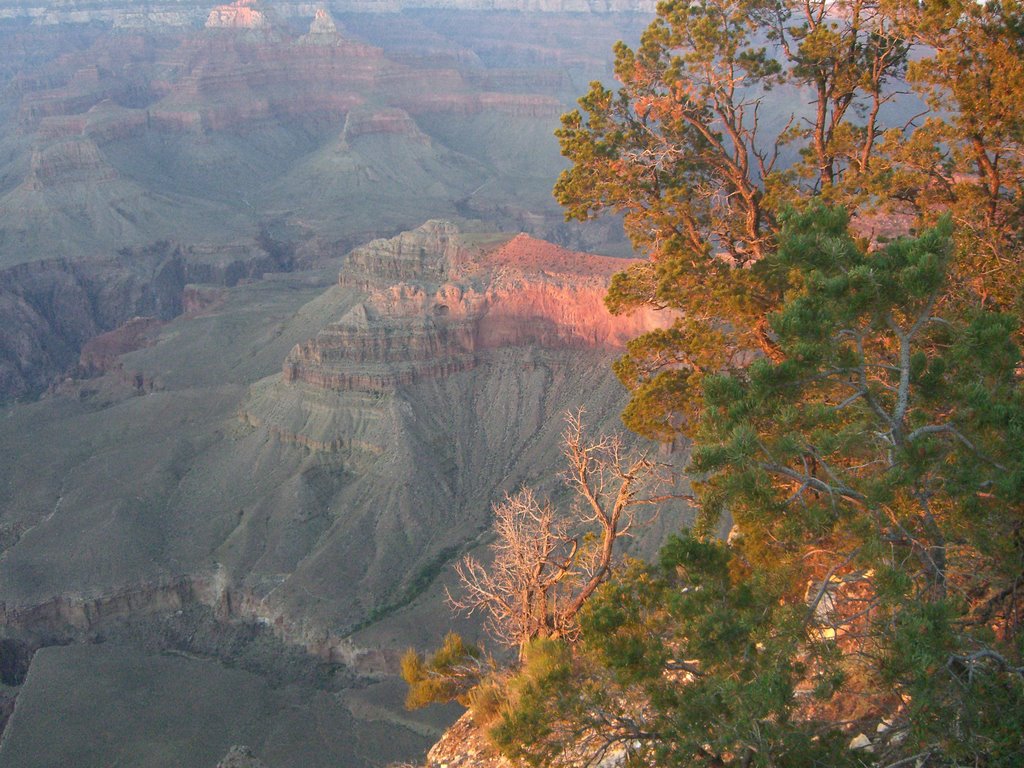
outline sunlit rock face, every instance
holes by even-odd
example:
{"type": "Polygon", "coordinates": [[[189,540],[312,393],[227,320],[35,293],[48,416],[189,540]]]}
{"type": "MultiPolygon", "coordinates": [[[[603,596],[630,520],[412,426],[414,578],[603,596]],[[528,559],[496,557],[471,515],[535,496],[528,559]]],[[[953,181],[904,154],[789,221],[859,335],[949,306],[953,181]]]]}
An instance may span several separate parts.
{"type": "Polygon", "coordinates": [[[354,251],[340,277],[341,286],[359,286],[370,292],[367,298],[310,340],[293,348],[284,365],[284,379],[330,390],[383,392],[427,378],[442,377],[473,368],[489,351],[510,347],[534,347],[554,349],[616,349],[646,330],[664,326],[671,320],[664,314],[645,311],[613,317],[602,302],[611,276],[629,263],[623,260],[576,252],[521,234],[503,242],[481,242],[461,233],[452,223],[433,221],[390,240],[378,240],[354,251]]]}
{"type": "Polygon", "coordinates": [[[210,11],[205,26],[210,29],[267,29],[270,25],[266,16],[257,6],[255,0],[238,0],[234,3],[218,6],[210,11]]]}

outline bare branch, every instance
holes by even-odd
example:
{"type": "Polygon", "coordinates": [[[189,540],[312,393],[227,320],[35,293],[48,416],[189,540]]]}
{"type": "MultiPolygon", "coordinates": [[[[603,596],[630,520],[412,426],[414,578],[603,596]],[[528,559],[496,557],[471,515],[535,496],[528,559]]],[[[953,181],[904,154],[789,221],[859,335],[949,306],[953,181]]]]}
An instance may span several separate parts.
{"type": "Polygon", "coordinates": [[[497,640],[513,648],[538,637],[572,637],[577,631],[576,616],[583,605],[612,571],[618,542],[630,533],[638,506],[649,506],[664,498],[641,495],[657,466],[644,455],[631,455],[619,436],[607,435],[591,441],[584,437],[583,410],[568,414],[562,449],[568,468],[563,477],[582,502],[573,514],[560,513],[548,502],[539,502],[531,489],[524,489],[494,507],[496,541],[489,546],[493,558],[488,566],[469,556],[455,566],[463,593],[447,596],[452,607],[471,614],[479,610],[486,614],[486,628],[497,640]]]}

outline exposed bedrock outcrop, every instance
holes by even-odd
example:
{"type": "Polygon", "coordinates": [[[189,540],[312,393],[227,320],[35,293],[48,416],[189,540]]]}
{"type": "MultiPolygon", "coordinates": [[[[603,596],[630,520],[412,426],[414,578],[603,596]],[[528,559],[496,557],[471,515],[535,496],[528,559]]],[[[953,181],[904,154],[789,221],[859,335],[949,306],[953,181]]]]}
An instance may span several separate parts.
{"type": "Polygon", "coordinates": [[[446,730],[442,736],[430,749],[426,757],[426,768],[516,768],[516,763],[498,754],[483,730],[474,723],[471,713],[467,712],[462,717],[446,730]]]}
{"type": "Polygon", "coordinates": [[[309,45],[309,36],[293,41],[254,40],[249,38],[196,38],[186,42],[179,54],[184,60],[183,74],[168,85],[167,95],[147,110],[153,128],[174,131],[192,131],[251,130],[262,122],[280,119],[341,119],[351,109],[366,100],[364,94],[373,90],[381,73],[395,68],[378,49],[336,36],[319,34],[314,41],[327,44],[309,45]]]}
{"type": "Polygon", "coordinates": [[[391,135],[400,136],[414,143],[429,144],[430,140],[420,129],[407,112],[398,108],[377,108],[357,107],[350,111],[346,117],[341,137],[343,142],[352,142],[363,136],[370,135],[391,135]]]}
{"type": "Polygon", "coordinates": [[[500,245],[461,234],[453,224],[434,221],[389,240],[377,240],[352,252],[338,280],[344,286],[358,285],[372,293],[312,339],[295,347],[283,365],[284,380],[332,390],[386,391],[424,379],[471,369],[487,351],[510,347],[614,349],[648,329],[665,326],[672,318],[647,310],[623,316],[612,316],[602,302],[611,274],[625,266],[627,261],[575,252],[521,234],[500,245]]]}
{"type": "Polygon", "coordinates": [[[443,282],[451,272],[454,276],[466,264],[472,261],[472,248],[460,235],[460,230],[455,224],[444,221],[429,221],[415,230],[387,239],[377,239],[352,250],[348,255],[345,267],[338,276],[341,286],[357,286],[365,290],[387,287],[403,281],[420,280],[431,282],[443,282]]]}
{"type": "Polygon", "coordinates": [[[265,29],[270,27],[270,21],[255,0],[238,0],[232,3],[217,6],[209,12],[205,26],[209,29],[265,29]]]}
{"type": "Polygon", "coordinates": [[[155,332],[162,323],[155,317],[135,317],[117,329],[103,333],[89,340],[83,345],[79,358],[78,375],[85,377],[96,376],[115,368],[119,356],[151,344],[155,332]]]}
{"type": "Polygon", "coordinates": [[[129,137],[147,130],[171,132],[249,132],[267,124],[285,122],[317,127],[328,121],[342,121],[350,110],[369,101],[380,101],[414,115],[443,113],[462,116],[490,112],[533,118],[556,118],[564,106],[551,94],[565,86],[564,74],[556,70],[538,74],[511,71],[486,74],[478,65],[463,69],[437,62],[426,68],[420,58],[410,65],[388,57],[382,49],[348,38],[325,9],[310,5],[307,12],[312,18],[307,34],[295,36],[272,28],[271,13],[262,4],[244,0],[210,9],[205,29],[171,38],[177,45],[155,45],[143,35],[120,35],[115,46],[104,40],[86,54],[72,54],[40,68],[38,74],[18,74],[10,91],[17,96],[21,130],[42,142],[82,135],[99,142],[129,137]]]}
{"type": "Polygon", "coordinates": [[[316,9],[314,17],[309,30],[309,34],[313,36],[335,36],[339,32],[338,27],[334,19],[330,13],[326,8],[321,7],[316,9]]]}
{"type": "Polygon", "coordinates": [[[110,100],[104,100],[89,108],[86,112],[69,115],[61,115],[43,118],[39,121],[36,133],[37,141],[43,146],[42,150],[37,149],[36,153],[52,151],[46,142],[73,139],[83,137],[98,144],[132,137],[141,134],[147,127],[147,116],[143,110],[123,107],[110,100]]]}
{"type": "Polygon", "coordinates": [[[183,263],[172,255],[143,267],[129,264],[118,258],[96,262],[45,261],[15,266],[0,273],[0,401],[34,394],[48,386],[55,377],[77,363],[81,348],[90,339],[138,315],[167,319],[181,312],[180,294],[185,282],[183,263]]]}
{"type": "Polygon", "coordinates": [[[23,189],[37,191],[77,182],[101,183],[117,179],[117,171],[105,161],[95,143],[89,138],[71,138],[54,143],[44,148],[35,150],[32,155],[29,174],[23,182],[23,189]]]}

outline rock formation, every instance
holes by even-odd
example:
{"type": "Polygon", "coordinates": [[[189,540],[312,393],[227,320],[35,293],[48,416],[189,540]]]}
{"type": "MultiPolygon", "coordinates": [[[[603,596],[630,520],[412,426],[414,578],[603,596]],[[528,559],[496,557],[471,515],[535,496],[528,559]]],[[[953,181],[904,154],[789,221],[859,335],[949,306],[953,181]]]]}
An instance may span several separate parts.
{"type": "MultiPolygon", "coordinates": [[[[0,399],[5,402],[0,454],[16,458],[0,468],[0,624],[54,632],[40,641],[94,642],[116,624],[128,643],[196,608],[248,623],[352,675],[392,673],[401,647],[435,640],[447,622],[442,593],[447,564],[487,529],[490,503],[519,484],[550,480],[565,411],[587,401],[596,431],[615,427],[624,392],[608,367],[631,322],[604,316],[599,285],[620,264],[552,248],[529,238],[483,235],[440,222],[353,251],[336,285],[328,284],[352,246],[437,216],[492,216],[493,229],[551,231],[570,242],[549,191],[560,162],[551,132],[573,86],[603,64],[618,21],[582,15],[557,21],[575,31],[557,40],[525,15],[345,16],[346,32],[312,2],[221,5],[207,31],[213,0],[1,2],[0,42],[6,86],[0,100],[0,399]],[[331,268],[255,282],[264,272],[312,266],[331,268]],[[96,378],[66,381],[74,367],[96,378]]],[[[232,743],[250,744],[271,766],[335,767],[356,754],[386,754],[365,736],[275,705],[250,721],[280,740],[299,737],[303,721],[337,737],[339,753],[288,762],[248,732],[218,743],[197,765],[190,743],[167,744],[179,767],[211,768],[232,743]],[[267,724],[280,711],[292,720],[279,727],[267,724]]],[[[123,704],[122,690],[40,673],[21,703],[20,740],[0,739],[0,764],[87,764],[33,755],[32,733],[50,733],[53,714],[75,686],[84,701],[123,704]]],[[[427,736],[402,731],[405,714],[382,724],[396,759],[422,752],[427,736]]],[[[238,663],[234,644],[223,657],[176,640],[168,649],[196,655],[198,692],[219,662],[238,663]]],[[[116,763],[123,738],[74,740],[63,720],[68,750],[96,748],[97,762],[116,763]]],[[[109,719],[156,756],[151,731],[172,722],[164,716],[129,722],[109,719]]],[[[70,657],[54,653],[49,668],[55,676],[70,657]]],[[[343,709],[352,700],[305,694],[343,709]]],[[[115,648],[88,648],[109,652],[111,670],[124,661],[115,648]]],[[[395,695],[372,705],[399,708],[397,685],[395,695]]],[[[0,722],[8,709],[7,688],[0,692],[0,722]]],[[[92,668],[86,653],[68,669],[92,668]]]]}
{"type": "Polygon", "coordinates": [[[116,256],[82,262],[59,259],[21,264],[0,271],[0,402],[41,392],[70,373],[91,376],[113,369],[119,356],[146,345],[160,324],[184,312],[198,315],[221,299],[221,289],[267,273],[285,270],[289,267],[253,243],[221,246],[184,246],[164,240],[144,247],[122,249],[116,256]]]}
{"type": "Polygon", "coordinates": [[[44,149],[33,152],[29,173],[23,182],[23,189],[31,191],[37,191],[79,182],[94,184],[117,179],[119,174],[103,158],[94,142],[84,139],[71,139],[52,144],[44,149]]]}
{"type": "MultiPolygon", "coordinates": [[[[36,633],[37,644],[88,643],[122,625],[125,639],[168,638],[166,660],[199,665],[194,696],[209,705],[210,677],[242,659],[231,636],[193,631],[187,617],[206,613],[231,626],[238,622],[260,631],[258,648],[274,638],[346,675],[369,676],[393,692],[369,702],[382,739],[368,747],[369,726],[313,717],[269,703],[245,719],[253,728],[224,736],[197,762],[189,743],[167,742],[168,765],[210,768],[233,743],[250,744],[269,765],[299,768],[359,765],[354,752],[405,759],[426,749],[427,736],[403,730],[399,684],[392,677],[401,648],[434,642],[451,620],[442,606],[448,563],[488,531],[491,502],[522,484],[552,483],[565,411],[586,402],[594,432],[615,428],[624,393],[608,366],[617,342],[612,319],[596,320],[596,284],[621,263],[559,249],[528,238],[463,231],[442,221],[355,251],[343,266],[346,282],[300,273],[195,296],[181,288],[199,254],[170,244],[152,251],[152,265],[133,282],[98,278],[103,294],[81,269],[41,274],[36,263],[1,272],[3,301],[82,326],[92,305],[112,308],[118,295],[138,314],[163,316],[156,285],[183,308],[211,312],[170,318],[136,350],[116,360],[143,383],[125,387],[118,372],[63,386],[42,402],[7,407],[0,431],[0,453],[19,460],[0,464],[0,548],[0,624],[9,633],[36,633]],[[345,355],[323,365],[339,382],[287,381],[278,371],[292,348],[347,317],[353,321],[345,355]],[[329,734],[338,751],[306,759],[283,759],[300,735],[318,750],[315,731],[329,734]],[[205,640],[225,654],[210,656],[205,640]]],[[[72,696],[117,709],[122,688],[91,686],[79,671],[96,668],[89,653],[108,651],[112,681],[126,654],[111,643],[37,657],[0,750],[0,764],[17,764],[52,727],[47,717],[72,696]]],[[[118,719],[101,759],[112,764],[122,743],[137,744],[141,756],[167,731],[168,716],[158,713],[126,723],[118,719]]],[[[47,765],[89,765],[74,753],[94,746],[91,730],[56,743],[47,765]]],[[[131,340],[131,327],[89,346],[98,368],[131,340]]],[[[312,705],[344,710],[358,691],[336,696],[280,685],[312,705]]],[[[11,346],[12,371],[24,378],[18,345],[11,346]]],[[[153,666],[144,653],[127,672],[153,666]]],[[[128,252],[124,265],[138,264],[146,254],[128,252]]],[[[180,705],[173,716],[187,719],[194,710],[180,705]]],[[[662,514],[666,526],[678,525],[678,514],[662,514]]],[[[165,689],[163,678],[139,694],[165,689]]],[[[48,337],[32,343],[51,350],[48,337]]]]}
{"type": "Polygon", "coordinates": [[[284,363],[284,379],[330,390],[381,392],[429,378],[472,369],[488,351],[507,347],[615,349],[645,330],[666,324],[670,318],[648,311],[613,317],[602,301],[610,276],[628,263],[621,260],[575,252],[521,234],[498,246],[462,235],[453,224],[434,220],[413,231],[388,240],[378,240],[354,251],[338,279],[342,285],[360,284],[372,293],[312,339],[296,347],[284,363]]]}
{"type": "Polygon", "coordinates": [[[408,113],[400,108],[382,108],[356,107],[347,114],[342,132],[341,141],[348,143],[366,135],[382,134],[400,136],[416,144],[430,144],[430,139],[420,129],[408,113]]]}
{"type": "Polygon", "coordinates": [[[238,0],[232,3],[215,7],[210,12],[205,25],[209,29],[239,29],[258,30],[270,28],[270,24],[264,12],[259,9],[256,0],[238,0]]]}
{"type": "Polygon", "coordinates": [[[458,721],[445,731],[441,738],[430,748],[426,760],[426,768],[517,768],[516,764],[496,752],[487,740],[486,735],[474,724],[471,713],[467,712],[458,721]]]}
{"type": "MultiPolygon", "coordinates": [[[[201,0],[158,0],[146,3],[146,8],[140,10],[132,0],[111,0],[102,4],[86,0],[64,0],[59,3],[45,3],[40,0],[3,0],[0,4],[0,20],[28,20],[40,26],[106,24],[121,28],[143,28],[180,27],[209,16],[210,2],[201,0]]],[[[345,4],[346,9],[354,12],[393,13],[408,9],[453,9],[473,11],[507,10],[511,11],[591,13],[630,12],[653,13],[655,0],[352,0],[345,4]]],[[[301,17],[309,14],[310,2],[282,2],[275,3],[275,10],[285,17],[301,17]]],[[[231,19],[230,8],[245,3],[241,2],[215,8],[231,19]]]]}

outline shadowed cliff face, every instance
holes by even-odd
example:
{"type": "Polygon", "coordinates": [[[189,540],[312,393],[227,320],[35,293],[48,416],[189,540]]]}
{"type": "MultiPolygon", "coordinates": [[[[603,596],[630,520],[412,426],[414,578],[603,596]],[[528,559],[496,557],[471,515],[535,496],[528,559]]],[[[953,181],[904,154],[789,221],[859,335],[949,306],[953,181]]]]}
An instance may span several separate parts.
{"type": "Polygon", "coordinates": [[[142,248],[124,249],[113,257],[83,261],[60,259],[34,262],[0,270],[0,402],[36,395],[68,376],[95,374],[116,366],[116,356],[146,343],[140,334],[179,315],[201,293],[197,288],[185,289],[194,282],[228,287],[242,280],[289,268],[279,254],[268,253],[255,244],[216,248],[196,248],[165,241],[142,248]]]}

